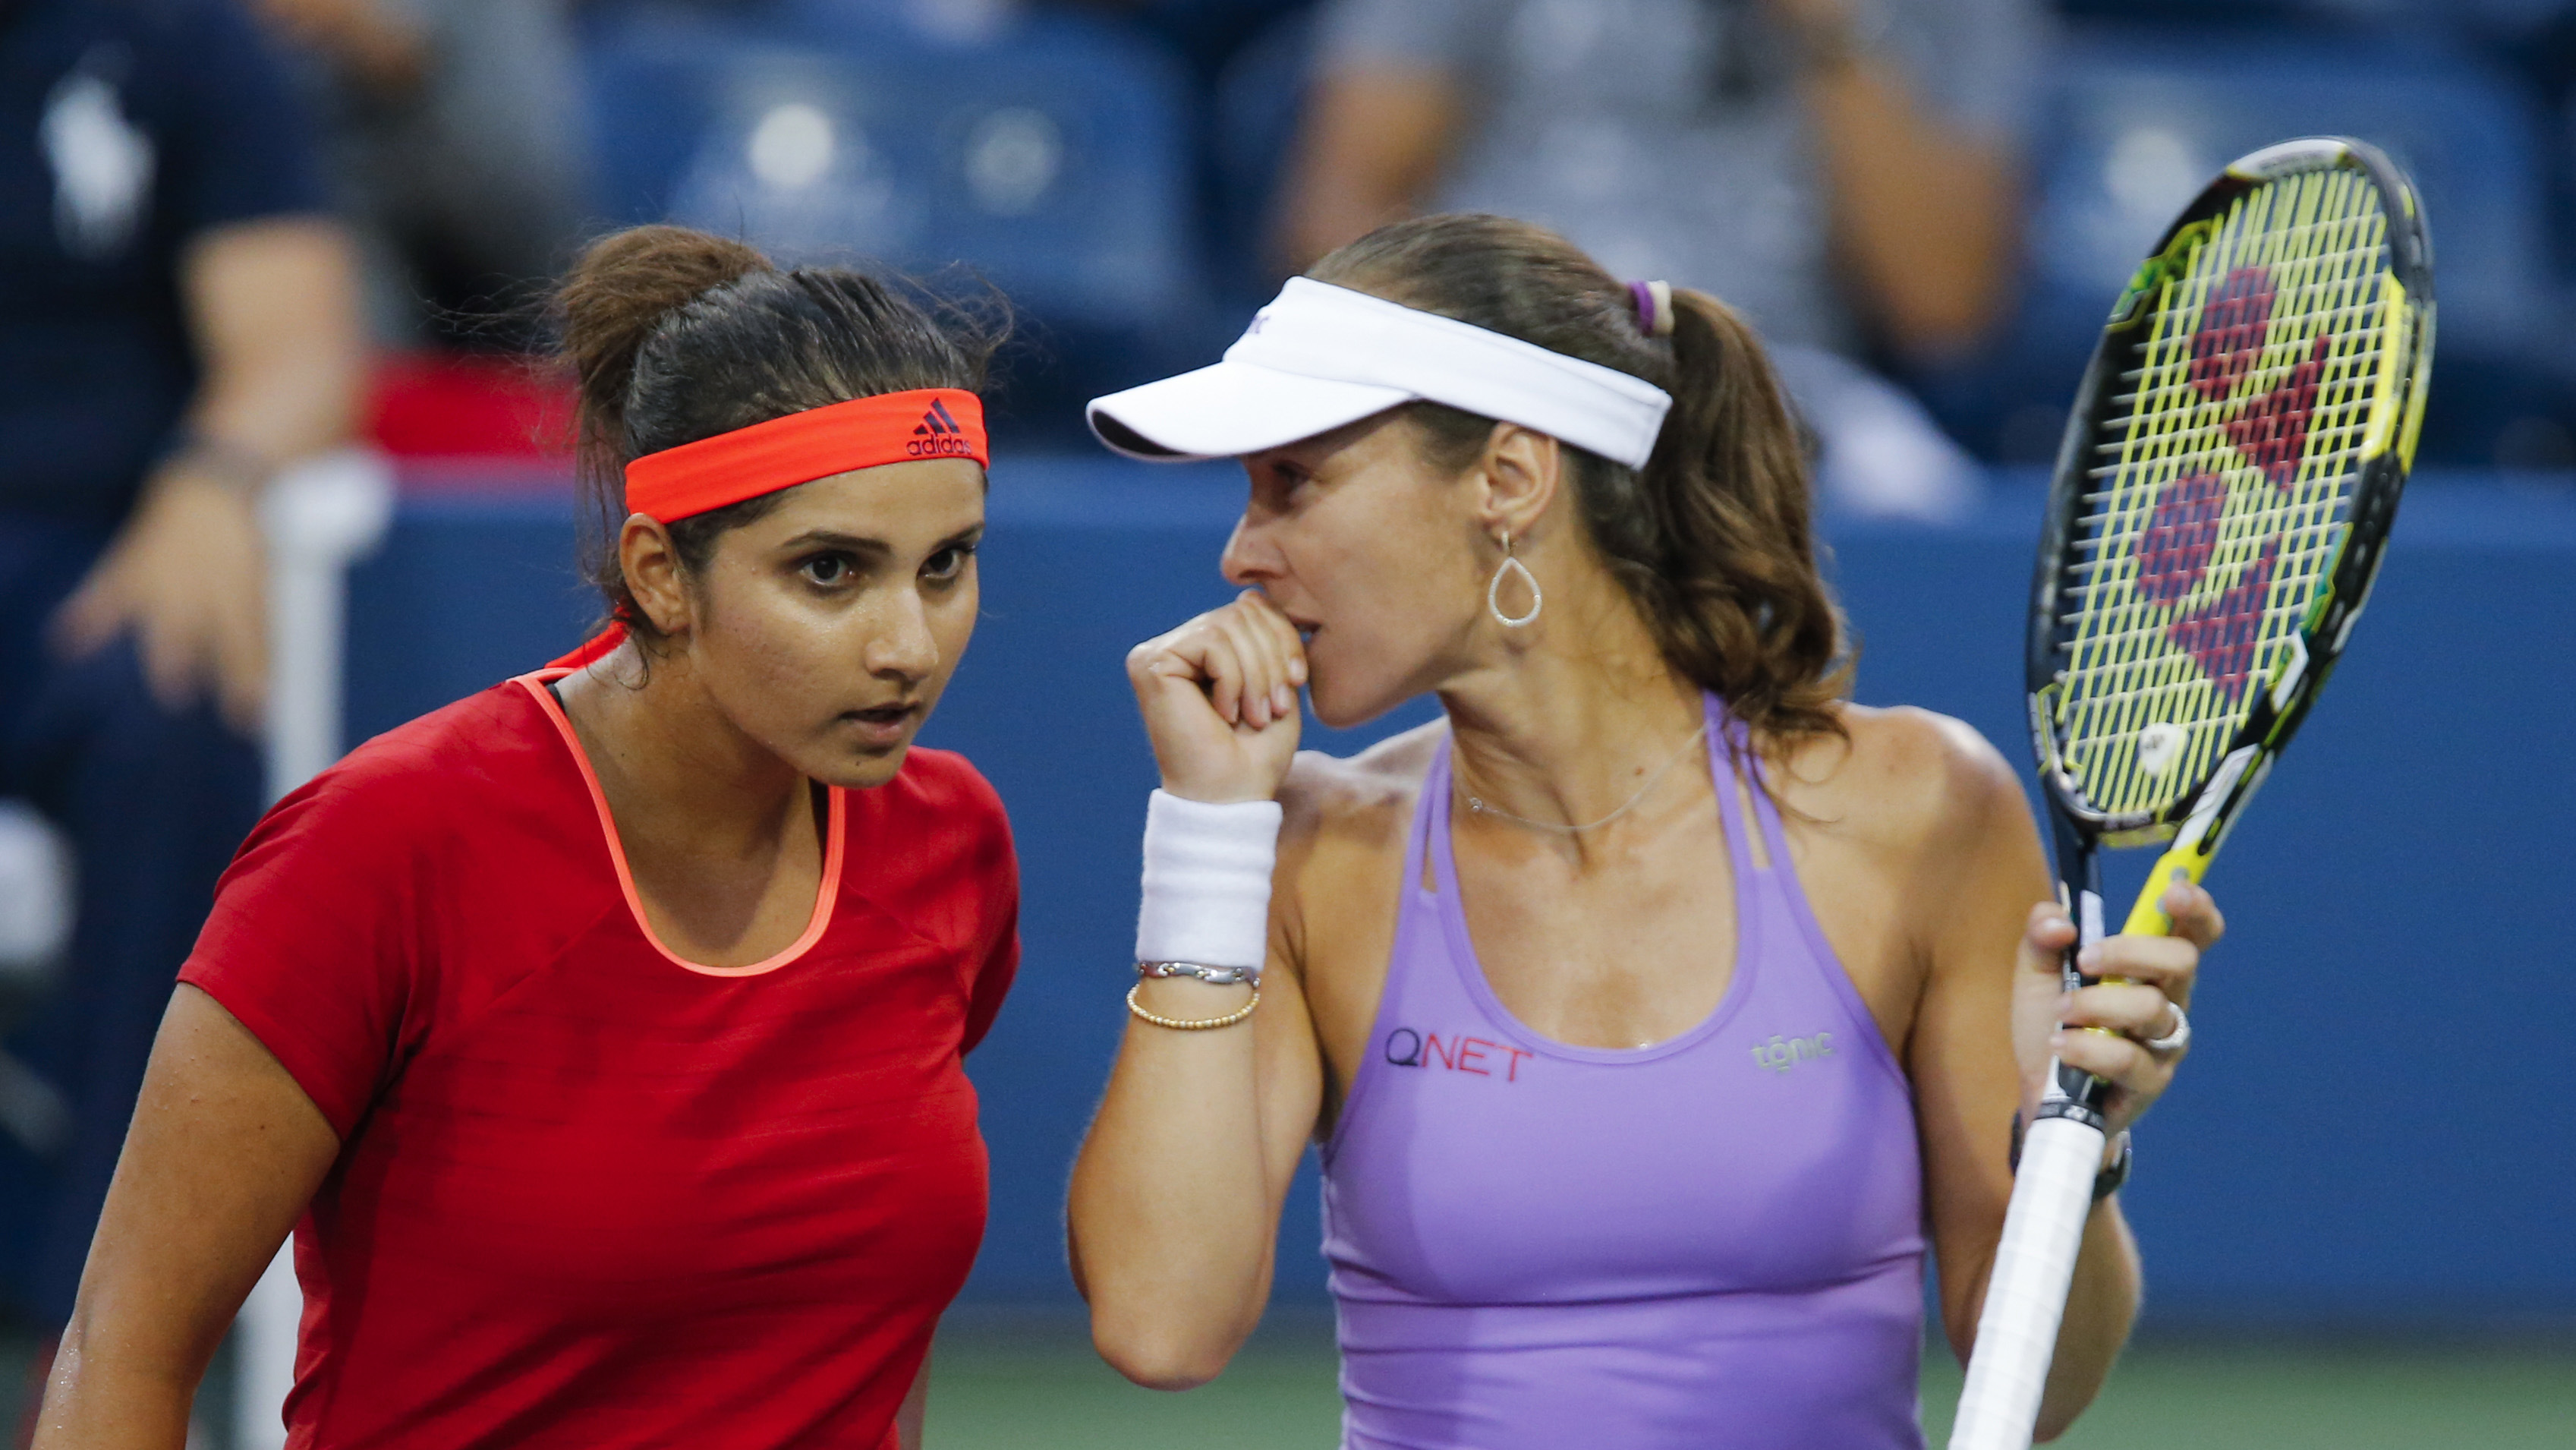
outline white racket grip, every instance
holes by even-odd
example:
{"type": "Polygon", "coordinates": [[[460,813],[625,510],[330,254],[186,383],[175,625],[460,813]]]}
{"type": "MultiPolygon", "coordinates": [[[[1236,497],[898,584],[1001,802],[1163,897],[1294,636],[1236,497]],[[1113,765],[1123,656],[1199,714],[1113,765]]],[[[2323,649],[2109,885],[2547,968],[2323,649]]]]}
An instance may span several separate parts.
{"type": "Polygon", "coordinates": [[[2070,1117],[2042,1117],[2025,1134],[2007,1215],[1948,1450],[2029,1450],[2105,1143],[2102,1130],[2070,1117]]]}

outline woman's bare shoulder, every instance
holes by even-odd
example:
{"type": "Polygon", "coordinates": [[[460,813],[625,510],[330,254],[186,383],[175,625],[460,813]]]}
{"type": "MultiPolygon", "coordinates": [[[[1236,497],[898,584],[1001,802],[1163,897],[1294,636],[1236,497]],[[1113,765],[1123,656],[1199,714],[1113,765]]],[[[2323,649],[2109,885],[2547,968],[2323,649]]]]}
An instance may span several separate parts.
{"type": "Polygon", "coordinates": [[[1965,722],[1916,707],[1879,708],[1845,704],[1835,707],[1846,735],[1807,738],[1790,747],[1779,782],[1786,802],[1807,818],[1843,824],[1874,843],[1901,849],[1941,849],[1989,825],[1998,812],[2025,808],[2018,775],[1996,747],[1965,722]]]}
{"type": "Polygon", "coordinates": [[[1389,738],[1347,758],[1307,750],[1296,755],[1279,797],[1284,811],[1284,834],[1312,845],[1331,844],[1369,849],[1401,841],[1422,783],[1448,730],[1445,720],[1435,720],[1389,738]]]}

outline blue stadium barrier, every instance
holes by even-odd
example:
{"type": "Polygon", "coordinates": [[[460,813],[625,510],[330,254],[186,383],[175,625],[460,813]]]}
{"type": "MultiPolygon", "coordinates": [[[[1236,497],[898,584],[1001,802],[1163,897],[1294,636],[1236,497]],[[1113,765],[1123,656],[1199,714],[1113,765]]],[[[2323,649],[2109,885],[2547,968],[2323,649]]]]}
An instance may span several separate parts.
{"type": "Polygon", "coordinates": [[[2050,455],[2076,377],[2113,299],[2174,213],[2231,158],[2295,135],[2345,134],[2376,143],[2406,167],[2422,191],[2436,254],[2441,346],[2424,444],[2427,458],[2485,464],[2517,419],[2556,418],[2567,411],[2561,295],[2548,260],[2539,116],[2517,80],[2463,50],[2423,38],[2369,38],[2291,30],[2087,28],[2072,31],[2054,58],[2046,124],[2030,151],[2035,169],[2021,311],[1995,349],[1996,363],[1944,403],[1982,449],[2028,458],[2050,455]]]}
{"type": "MultiPolygon", "coordinates": [[[[2576,698],[2576,489],[2472,474],[2418,482],[2366,622],[2325,701],[2212,876],[2234,926],[2195,1003],[2200,1036],[2184,1082],[2141,1131],[2138,1176],[2125,1196],[2149,1259],[2151,1323],[2235,1326],[2318,1323],[2377,1328],[2536,1315],[2576,1323],[2576,1260],[2565,1225],[2576,1191],[2576,1111],[2562,1087],[2576,1009],[2560,883],[2576,796],[2566,737],[2576,698]],[[2512,628],[2499,627],[2500,581],[2510,577],[2512,628]]],[[[1070,1301],[1059,1227],[1065,1171],[1118,1039],[1135,900],[1134,844],[1154,774],[1119,664],[1128,645],[1230,595],[1214,564],[1240,502],[1240,479],[1219,467],[1159,470],[1111,461],[1004,461],[996,470],[980,632],[926,739],[965,751],[996,782],[1013,815],[1026,880],[1026,963],[1014,998],[974,1063],[994,1159],[993,1225],[968,1293],[984,1301],[1070,1301]]],[[[571,505],[441,491],[405,504],[386,550],[352,577],[349,723],[356,739],[537,663],[570,644],[595,611],[570,569],[571,505]]],[[[1829,521],[1835,575],[1863,644],[1860,699],[1918,704],[1963,718],[2023,765],[2019,634],[2041,489],[2024,473],[2001,478],[1982,512],[1953,528],[1829,521]]],[[[1278,1294],[1293,1301],[1321,1295],[1312,1177],[1292,1194],[1278,1294]]],[[[1421,701],[1377,727],[1318,742],[1342,750],[1430,715],[1421,701]]],[[[2128,852],[2113,867],[2132,889],[2144,857],[2128,852]]]]}

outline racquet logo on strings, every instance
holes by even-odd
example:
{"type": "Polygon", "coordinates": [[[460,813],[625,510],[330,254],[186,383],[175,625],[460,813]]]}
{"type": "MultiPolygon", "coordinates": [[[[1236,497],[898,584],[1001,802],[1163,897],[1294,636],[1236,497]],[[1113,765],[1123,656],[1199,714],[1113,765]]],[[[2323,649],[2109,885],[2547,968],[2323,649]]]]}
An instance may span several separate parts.
{"type": "MultiPolygon", "coordinates": [[[[2231,488],[2226,468],[2186,473],[2162,486],[2138,544],[2137,592],[2158,607],[2176,607],[2203,585],[2219,542],[2231,488]]],[[[2269,267],[2254,264],[2233,269],[2204,306],[2190,344],[2189,387],[2209,404],[2226,405],[2251,381],[2266,343],[2277,290],[2269,267]]],[[[2232,584],[2198,607],[2180,612],[2165,625],[2165,639],[2192,657],[2223,697],[2235,702],[2246,686],[2282,540],[2276,529],[2232,584]]],[[[2315,407],[2318,381],[2334,339],[2320,333],[2302,358],[2272,387],[2242,404],[2220,425],[2237,460],[2260,472],[2264,485],[2285,492],[2294,487],[2315,407]]]]}
{"type": "Polygon", "coordinates": [[[2115,313],[2111,334],[2130,339],[2093,416],[2092,481],[2077,508],[2059,604],[2061,674],[2047,701],[2070,778],[2102,810],[2162,817],[2214,769],[2265,688],[2303,669],[2302,622],[2327,587],[2384,386],[2385,327],[2404,295],[2383,285],[2387,214],[2359,175],[2314,172],[2243,187],[2213,210],[2178,226],[2143,266],[2115,313]]]}

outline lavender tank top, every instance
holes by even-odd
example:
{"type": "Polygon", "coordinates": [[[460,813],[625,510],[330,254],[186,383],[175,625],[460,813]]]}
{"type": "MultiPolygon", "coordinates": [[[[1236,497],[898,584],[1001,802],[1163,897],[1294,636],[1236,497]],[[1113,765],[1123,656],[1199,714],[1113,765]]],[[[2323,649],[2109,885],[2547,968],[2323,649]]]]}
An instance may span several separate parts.
{"type": "Polygon", "coordinates": [[[1916,1390],[1923,1322],[1920,1166],[1910,1087],[1854,986],[1823,938],[1794,874],[1776,808],[1753,790],[1769,866],[1756,868],[1729,758],[1759,772],[1742,730],[1711,697],[1710,759],[1733,871],[1739,935],[1732,981],[1710,1017],[1676,1038],[1634,1051],[1565,1046],[1520,1024],[1489,988],[1468,936],[1450,843],[1451,759],[1444,743],[1424,783],[1411,830],[1393,955],[1368,1050],[1324,1155],[1325,1251],[1338,1312],[1346,1450],[1495,1450],[1921,1447],[1916,1390]]]}

